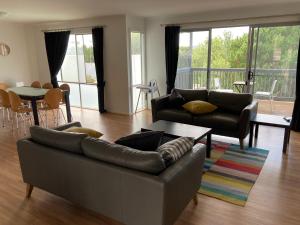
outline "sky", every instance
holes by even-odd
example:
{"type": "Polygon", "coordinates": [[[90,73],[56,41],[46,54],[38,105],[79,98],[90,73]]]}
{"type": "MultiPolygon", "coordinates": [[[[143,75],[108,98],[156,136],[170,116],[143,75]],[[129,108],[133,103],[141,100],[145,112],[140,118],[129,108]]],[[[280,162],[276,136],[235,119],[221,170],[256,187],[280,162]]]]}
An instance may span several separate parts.
{"type": "MultiPolygon", "coordinates": [[[[249,26],[245,26],[241,27],[237,27],[223,28],[218,28],[212,29],[212,38],[217,37],[223,37],[223,35],[225,31],[229,31],[232,33],[233,37],[239,37],[243,35],[244,34],[249,32],[249,26]]],[[[207,31],[196,31],[198,32],[193,32],[193,45],[194,47],[198,45],[208,39],[209,32],[207,31]]],[[[180,36],[180,46],[185,47],[191,46],[190,45],[190,38],[189,33],[181,33],[180,36]]]]}

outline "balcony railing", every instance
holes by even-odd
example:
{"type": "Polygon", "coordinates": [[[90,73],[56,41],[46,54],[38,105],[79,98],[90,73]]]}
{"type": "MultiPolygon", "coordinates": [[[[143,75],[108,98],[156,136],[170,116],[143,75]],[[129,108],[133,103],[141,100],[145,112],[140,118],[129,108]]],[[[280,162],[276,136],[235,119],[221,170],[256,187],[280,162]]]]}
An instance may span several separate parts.
{"type": "MultiPolygon", "coordinates": [[[[274,92],[274,97],[276,100],[291,101],[294,99],[295,93],[296,71],[295,69],[256,69],[256,72],[254,88],[254,92],[259,91],[269,92],[271,88],[273,81],[277,79],[277,83],[274,92]]],[[[177,71],[177,76],[175,85],[177,88],[192,89],[201,89],[207,87],[207,68],[187,68],[179,68],[177,71]]],[[[233,84],[236,81],[244,81],[245,79],[246,69],[236,68],[224,69],[226,68],[211,68],[210,89],[216,89],[214,81],[215,78],[219,78],[220,84],[221,89],[232,89],[237,92],[233,84]]]]}

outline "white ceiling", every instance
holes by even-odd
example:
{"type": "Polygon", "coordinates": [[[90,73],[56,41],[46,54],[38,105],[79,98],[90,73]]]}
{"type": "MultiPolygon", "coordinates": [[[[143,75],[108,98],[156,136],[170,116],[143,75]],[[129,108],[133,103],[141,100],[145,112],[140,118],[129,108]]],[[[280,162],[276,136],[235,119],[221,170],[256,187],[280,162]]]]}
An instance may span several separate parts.
{"type": "Polygon", "coordinates": [[[300,0],[0,0],[0,11],[4,11],[9,14],[4,17],[0,18],[2,20],[24,22],[38,22],[70,20],[88,18],[109,15],[125,14],[148,17],[163,16],[170,16],[178,14],[183,14],[190,13],[225,10],[233,8],[243,8],[251,6],[259,7],[274,4],[300,3],[300,0]]]}

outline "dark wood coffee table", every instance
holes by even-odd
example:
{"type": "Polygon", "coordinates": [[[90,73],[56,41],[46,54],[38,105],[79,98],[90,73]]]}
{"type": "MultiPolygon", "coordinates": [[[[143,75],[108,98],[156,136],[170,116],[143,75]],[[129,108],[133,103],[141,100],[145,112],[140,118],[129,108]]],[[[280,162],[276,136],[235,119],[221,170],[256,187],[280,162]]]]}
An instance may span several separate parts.
{"type": "Polygon", "coordinates": [[[258,136],[259,126],[260,125],[269,126],[283,128],[285,129],[283,145],[283,153],[286,153],[290,137],[290,122],[287,122],[284,118],[284,116],[271,115],[265,114],[257,114],[257,115],[254,119],[250,121],[250,132],[249,143],[249,147],[252,147],[253,145],[253,133],[256,140],[258,136]],[[254,132],[254,125],[255,127],[255,135],[254,132]]]}
{"type": "Polygon", "coordinates": [[[203,127],[191,125],[180,123],[167,121],[163,120],[160,120],[155,122],[150,125],[143,128],[141,128],[145,130],[160,131],[164,131],[166,135],[176,138],[181,137],[190,137],[194,138],[195,142],[195,144],[206,136],[207,137],[206,146],[207,146],[206,151],[206,155],[209,159],[211,151],[211,137],[212,129],[210,128],[203,127]]]}

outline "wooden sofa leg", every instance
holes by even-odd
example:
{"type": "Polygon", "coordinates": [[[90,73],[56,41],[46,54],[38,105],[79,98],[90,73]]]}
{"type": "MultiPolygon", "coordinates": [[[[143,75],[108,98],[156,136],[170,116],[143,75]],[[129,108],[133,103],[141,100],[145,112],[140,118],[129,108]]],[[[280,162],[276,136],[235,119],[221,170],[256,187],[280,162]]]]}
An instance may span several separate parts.
{"type": "Polygon", "coordinates": [[[198,205],[198,199],[197,194],[193,197],[193,201],[195,205],[198,205]]]}
{"type": "Polygon", "coordinates": [[[239,141],[240,145],[240,149],[243,150],[244,148],[244,139],[240,138],[239,141]]]}
{"type": "Polygon", "coordinates": [[[29,184],[27,184],[26,189],[26,198],[30,198],[31,196],[31,194],[33,190],[33,185],[29,184]]]}

